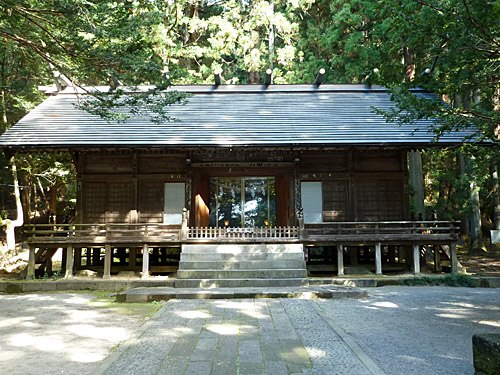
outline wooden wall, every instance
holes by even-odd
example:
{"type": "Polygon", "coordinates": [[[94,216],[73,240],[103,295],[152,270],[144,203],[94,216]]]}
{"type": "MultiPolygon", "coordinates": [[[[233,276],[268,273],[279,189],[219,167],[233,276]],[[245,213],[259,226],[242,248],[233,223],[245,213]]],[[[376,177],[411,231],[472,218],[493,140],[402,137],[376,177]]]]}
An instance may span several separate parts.
{"type": "Polygon", "coordinates": [[[300,155],[299,174],[300,181],[322,181],[323,198],[323,221],[369,221],[402,220],[410,219],[409,206],[407,159],[406,150],[350,150],[348,151],[335,151],[328,154],[324,152],[305,152],[300,155]]]}
{"type": "Polygon", "coordinates": [[[77,206],[77,221],[85,223],[133,223],[137,222],[156,223],[163,223],[164,191],[164,183],[186,181],[186,154],[143,153],[127,151],[115,152],[93,152],[78,153],[77,158],[78,199],[77,206]]]}
{"type": "Polygon", "coordinates": [[[159,223],[163,222],[164,192],[164,182],[186,182],[186,206],[190,211],[190,225],[206,226],[208,222],[209,178],[229,176],[276,176],[277,206],[277,225],[295,225],[296,209],[300,207],[300,181],[321,181],[323,192],[323,221],[401,220],[409,218],[408,174],[405,150],[351,150],[331,151],[261,150],[212,150],[157,152],[136,151],[82,152],[77,154],[78,191],[77,212],[77,222],[91,223],[118,222],[140,222],[159,223]]]}

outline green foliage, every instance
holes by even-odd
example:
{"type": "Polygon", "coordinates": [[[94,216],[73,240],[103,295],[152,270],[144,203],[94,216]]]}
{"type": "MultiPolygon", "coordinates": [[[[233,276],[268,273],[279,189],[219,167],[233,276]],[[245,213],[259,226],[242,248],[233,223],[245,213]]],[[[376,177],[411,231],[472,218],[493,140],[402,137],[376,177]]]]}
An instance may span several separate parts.
{"type": "Polygon", "coordinates": [[[408,286],[439,286],[462,287],[479,287],[478,281],[469,276],[462,274],[448,274],[441,277],[431,277],[427,276],[405,279],[401,281],[401,285],[408,286]]]}
{"type": "MultiPolygon", "coordinates": [[[[171,84],[214,84],[213,71],[221,70],[223,83],[262,83],[264,70],[272,67],[274,83],[311,83],[319,69],[326,68],[325,82],[381,84],[392,88],[397,109],[383,112],[388,121],[407,123],[419,119],[435,119],[436,140],[444,133],[476,128],[478,139],[497,142],[499,122],[500,8],[498,1],[444,0],[260,0],[250,1],[228,0],[134,0],[122,1],[100,0],[0,0],[0,133],[8,128],[43,99],[36,87],[53,83],[54,76],[64,76],[94,95],[80,103],[81,108],[110,120],[124,121],[130,116],[150,115],[154,122],[172,121],[167,106],[185,102],[189,97],[177,92],[164,90],[171,84]],[[436,100],[430,101],[408,93],[408,88],[422,86],[436,93],[436,100]],[[112,88],[107,92],[92,90],[94,85],[107,85],[112,88]],[[151,89],[138,92],[137,85],[150,85],[151,89]],[[422,74],[432,66],[432,72],[422,74]]],[[[469,176],[455,174],[456,150],[428,151],[423,155],[426,178],[426,203],[429,211],[437,210],[439,219],[451,219],[470,211],[468,188],[471,178],[477,179],[484,212],[491,216],[491,188],[487,176],[490,163],[500,164],[500,154],[495,146],[485,150],[464,145],[463,153],[476,156],[477,165],[469,176]]],[[[44,211],[47,205],[43,198],[44,190],[57,185],[67,185],[66,201],[71,202],[75,187],[67,182],[73,174],[69,157],[60,166],[42,156],[21,157],[22,172],[27,186],[42,185],[39,194],[31,193],[32,204],[36,201],[35,210],[44,211]]],[[[0,155],[0,179],[9,185],[11,177],[5,158],[0,155]]],[[[12,199],[10,186],[1,186],[2,207],[10,206],[12,199]]]]}

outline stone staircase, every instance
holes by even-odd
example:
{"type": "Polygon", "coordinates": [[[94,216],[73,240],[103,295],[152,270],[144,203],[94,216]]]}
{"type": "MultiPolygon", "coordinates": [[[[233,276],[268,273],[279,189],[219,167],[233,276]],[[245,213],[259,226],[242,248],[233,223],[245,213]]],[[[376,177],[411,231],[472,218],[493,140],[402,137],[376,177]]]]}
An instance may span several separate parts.
{"type": "Polygon", "coordinates": [[[193,245],[182,245],[179,267],[177,274],[176,288],[254,287],[274,287],[303,286],[308,285],[307,273],[302,244],[241,244],[193,245]]]}

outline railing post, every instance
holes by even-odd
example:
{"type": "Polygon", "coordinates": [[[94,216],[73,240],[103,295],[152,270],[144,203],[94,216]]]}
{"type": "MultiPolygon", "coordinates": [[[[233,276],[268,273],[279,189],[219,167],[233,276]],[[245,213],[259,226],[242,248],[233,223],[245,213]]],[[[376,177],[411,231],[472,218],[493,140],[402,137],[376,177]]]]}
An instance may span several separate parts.
{"type": "Polygon", "coordinates": [[[68,244],[66,250],[66,263],[65,274],[64,278],[72,278],[73,276],[74,256],[74,251],[73,246],[72,244],[68,244]]]}
{"type": "Polygon", "coordinates": [[[450,245],[451,266],[451,273],[457,273],[458,271],[458,263],[456,247],[456,242],[452,242],[450,245]]]}
{"type": "Polygon", "coordinates": [[[149,246],[146,244],[144,244],[143,247],[143,251],[142,270],[141,279],[147,279],[149,276],[149,246]]]}
{"type": "Polygon", "coordinates": [[[416,275],[420,274],[420,247],[418,244],[414,243],[413,246],[413,256],[414,270],[414,274],[416,275]]]}
{"type": "Polygon", "coordinates": [[[442,271],[440,255],[440,245],[434,245],[434,255],[435,271],[436,273],[440,273],[442,271]]]}
{"type": "Polygon", "coordinates": [[[376,271],[376,275],[378,276],[382,276],[382,269],[381,250],[381,243],[376,243],[375,248],[375,255],[376,271]]]}
{"type": "Polygon", "coordinates": [[[29,246],[29,259],[27,268],[26,279],[34,279],[35,273],[35,247],[32,243],[29,246]]]}
{"type": "Polygon", "coordinates": [[[111,244],[106,244],[105,247],[104,269],[103,274],[103,279],[108,279],[111,277],[111,273],[112,253],[112,249],[110,245],[111,244]]]}
{"type": "Polygon", "coordinates": [[[305,239],[306,237],[306,235],[304,223],[304,219],[303,217],[299,217],[298,221],[299,227],[299,239],[305,239]]]}
{"type": "Polygon", "coordinates": [[[186,240],[188,237],[188,225],[187,210],[185,207],[183,210],[182,217],[181,236],[181,240],[186,240]]]}
{"type": "Polygon", "coordinates": [[[338,269],[337,276],[339,277],[343,277],[344,275],[344,270],[343,251],[344,251],[343,244],[338,244],[337,249],[337,261],[338,269]]]}

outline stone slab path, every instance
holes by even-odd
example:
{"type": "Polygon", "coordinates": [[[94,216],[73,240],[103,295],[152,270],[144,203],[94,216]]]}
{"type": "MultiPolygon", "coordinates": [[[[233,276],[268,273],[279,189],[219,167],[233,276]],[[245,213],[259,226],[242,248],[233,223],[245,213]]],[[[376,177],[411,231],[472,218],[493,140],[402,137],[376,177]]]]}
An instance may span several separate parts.
{"type": "Polygon", "coordinates": [[[148,322],[137,336],[125,344],[102,364],[96,374],[117,375],[122,374],[205,375],[290,374],[383,374],[381,370],[351,339],[339,336],[318,305],[305,300],[287,299],[181,300],[174,299],[167,302],[154,319],[148,322]]]}

